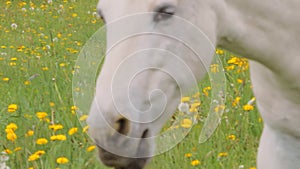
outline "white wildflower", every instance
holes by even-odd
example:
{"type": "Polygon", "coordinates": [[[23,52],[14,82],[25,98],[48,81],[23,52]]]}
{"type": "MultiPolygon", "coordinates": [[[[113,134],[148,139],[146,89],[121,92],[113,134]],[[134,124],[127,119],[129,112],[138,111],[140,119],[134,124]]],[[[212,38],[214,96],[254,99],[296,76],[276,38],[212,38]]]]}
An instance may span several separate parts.
{"type": "Polygon", "coordinates": [[[240,165],[239,168],[240,169],[244,169],[244,165],[240,165]]]}
{"type": "Polygon", "coordinates": [[[9,159],[9,157],[8,157],[6,152],[1,152],[0,159],[0,169],[9,169],[11,168],[6,165],[6,161],[10,160],[9,159]]]}
{"type": "Polygon", "coordinates": [[[13,30],[17,29],[18,25],[16,23],[12,23],[11,26],[11,27],[13,30]]]}
{"type": "Polygon", "coordinates": [[[93,17],[100,18],[99,14],[96,12],[94,12],[92,13],[93,17]]]}
{"type": "Polygon", "coordinates": [[[181,112],[185,113],[189,113],[189,107],[188,103],[183,103],[185,102],[181,103],[180,103],[178,107],[178,110],[181,112]]]}
{"type": "Polygon", "coordinates": [[[53,41],[54,42],[58,42],[58,38],[57,37],[53,38],[52,42],[53,41]]]}

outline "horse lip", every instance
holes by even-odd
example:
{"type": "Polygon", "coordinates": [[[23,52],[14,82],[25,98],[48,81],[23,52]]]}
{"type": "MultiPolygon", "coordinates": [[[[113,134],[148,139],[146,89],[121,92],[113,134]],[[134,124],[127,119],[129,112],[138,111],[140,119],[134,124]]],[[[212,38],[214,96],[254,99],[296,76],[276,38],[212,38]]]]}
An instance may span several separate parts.
{"type": "Polygon", "coordinates": [[[134,158],[122,157],[114,154],[107,151],[101,147],[97,145],[100,158],[104,165],[111,167],[115,167],[115,169],[143,169],[147,162],[149,158],[134,158]]]}

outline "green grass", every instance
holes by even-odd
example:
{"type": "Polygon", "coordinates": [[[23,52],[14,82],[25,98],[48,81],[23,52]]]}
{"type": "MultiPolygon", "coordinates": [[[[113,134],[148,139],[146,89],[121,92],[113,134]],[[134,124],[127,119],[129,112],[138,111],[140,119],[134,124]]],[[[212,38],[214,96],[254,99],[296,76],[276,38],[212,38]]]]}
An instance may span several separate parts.
{"type": "MultiPolygon", "coordinates": [[[[44,1],[28,1],[4,1],[0,2],[0,98],[0,151],[11,151],[7,165],[13,169],[26,169],[32,167],[36,169],[72,168],[77,169],[106,168],[98,162],[95,151],[89,152],[86,149],[93,144],[82,128],[76,114],[72,113],[73,102],[72,97],[72,78],[76,60],[86,41],[102,26],[102,22],[93,15],[97,0],[87,1],[82,0],[74,1],[61,1],[48,4],[44,1]],[[17,138],[14,142],[7,139],[5,129],[9,123],[14,123],[19,127],[15,131],[17,138]],[[45,154],[41,155],[39,159],[32,161],[28,161],[29,156],[38,150],[45,150],[45,154]],[[63,134],[68,138],[64,141],[51,141],[50,137],[55,134],[63,134]],[[36,112],[47,112],[49,121],[41,120],[36,117],[36,112]],[[55,131],[48,128],[51,123],[63,125],[63,129],[55,131]],[[68,158],[69,162],[65,164],[56,164],[56,159],[61,156],[68,158]],[[10,114],[7,109],[10,104],[18,104],[18,109],[10,114]],[[44,145],[35,144],[38,138],[47,138],[49,142],[44,145]],[[68,130],[74,127],[78,128],[78,132],[73,135],[68,135],[68,130]],[[34,130],[33,136],[25,136],[28,130],[34,130]],[[14,22],[18,25],[16,29],[11,27],[14,22]],[[14,151],[19,146],[20,150],[14,151]],[[35,10],[29,10],[31,6],[35,10]]],[[[222,122],[212,137],[202,145],[197,142],[203,122],[199,122],[182,142],[171,150],[153,158],[147,169],[195,168],[206,169],[238,169],[241,164],[246,169],[256,166],[255,161],[258,142],[262,127],[259,114],[256,109],[249,111],[243,110],[243,106],[253,97],[248,71],[238,71],[239,68],[247,68],[247,63],[240,66],[236,65],[234,70],[226,71],[227,86],[226,91],[226,112],[222,118],[222,122]],[[236,106],[232,106],[233,100],[238,96],[242,98],[236,106]],[[196,166],[191,165],[192,160],[199,160],[200,164],[196,166]],[[236,140],[229,140],[228,135],[236,135],[236,140]],[[222,152],[227,153],[227,156],[221,157],[217,156],[222,152]],[[192,157],[184,157],[188,153],[192,153],[192,157]],[[241,79],[244,83],[238,83],[236,79],[241,79]]],[[[210,97],[201,94],[201,104],[200,116],[206,117],[210,104],[210,97]]],[[[227,64],[232,55],[227,52],[220,57],[225,67],[233,64],[227,64]]],[[[201,82],[199,86],[200,90],[210,85],[207,79],[201,82]]]]}

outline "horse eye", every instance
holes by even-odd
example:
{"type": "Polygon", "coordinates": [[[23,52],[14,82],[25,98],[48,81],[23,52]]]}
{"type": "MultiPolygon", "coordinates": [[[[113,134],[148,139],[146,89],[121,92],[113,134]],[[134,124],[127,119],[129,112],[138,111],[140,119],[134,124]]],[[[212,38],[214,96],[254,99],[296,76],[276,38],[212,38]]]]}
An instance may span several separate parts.
{"type": "Polygon", "coordinates": [[[163,6],[156,9],[158,10],[155,10],[156,14],[155,12],[154,21],[157,22],[162,20],[166,20],[172,17],[175,13],[176,8],[173,6],[163,6]]]}

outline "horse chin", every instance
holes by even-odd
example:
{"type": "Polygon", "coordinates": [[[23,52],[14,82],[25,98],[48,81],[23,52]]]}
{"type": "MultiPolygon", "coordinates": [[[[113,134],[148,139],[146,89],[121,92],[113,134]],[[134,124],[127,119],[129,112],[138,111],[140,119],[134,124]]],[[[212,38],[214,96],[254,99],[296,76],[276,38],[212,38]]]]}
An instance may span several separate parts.
{"type": "Polygon", "coordinates": [[[103,164],[104,164],[109,167],[113,167],[116,169],[143,169],[149,160],[151,158],[134,158],[122,157],[111,153],[107,151],[100,147],[98,147],[98,153],[99,157],[103,164]]]}

